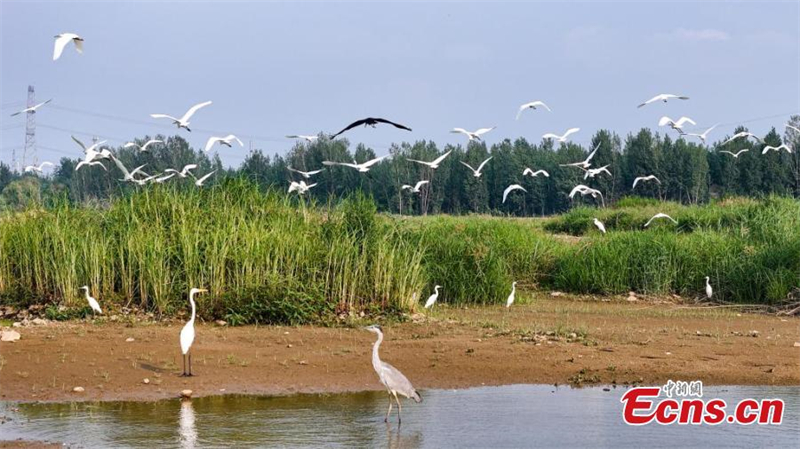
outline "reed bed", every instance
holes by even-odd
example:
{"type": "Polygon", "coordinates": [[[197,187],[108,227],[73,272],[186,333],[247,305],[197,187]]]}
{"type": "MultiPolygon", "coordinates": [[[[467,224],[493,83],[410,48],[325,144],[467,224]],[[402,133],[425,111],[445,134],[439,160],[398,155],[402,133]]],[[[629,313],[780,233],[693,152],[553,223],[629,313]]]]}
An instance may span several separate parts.
{"type": "Polygon", "coordinates": [[[610,209],[579,208],[546,221],[477,216],[394,217],[377,214],[373,201],[357,193],[339,203],[317,204],[258,187],[247,180],[231,179],[207,189],[187,189],[159,186],[119,198],[104,207],[61,204],[49,209],[20,212],[0,218],[0,301],[4,303],[37,303],[84,307],[79,286],[88,285],[101,303],[141,307],[167,316],[186,309],[186,294],[193,285],[208,288],[211,294],[198,297],[201,314],[238,323],[296,323],[324,321],[345,314],[394,314],[414,311],[438,283],[443,286],[438,300],[452,304],[503,303],[513,280],[528,288],[543,287],[578,293],[614,294],[632,292],[702,296],[709,275],[718,301],[778,304],[800,288],[800,202],[788,198],[736,199],[699,207],[629,199],[610,209]],[[674,216],[680,224],[658,223],[645,230],[642,225],[660,210],[674,216]],[[593,216],[603,220],[610,232],[602,236],[591,224],[593,216]],[[554,233],[568,233],[576,237],[565,238],[554,233]]]}

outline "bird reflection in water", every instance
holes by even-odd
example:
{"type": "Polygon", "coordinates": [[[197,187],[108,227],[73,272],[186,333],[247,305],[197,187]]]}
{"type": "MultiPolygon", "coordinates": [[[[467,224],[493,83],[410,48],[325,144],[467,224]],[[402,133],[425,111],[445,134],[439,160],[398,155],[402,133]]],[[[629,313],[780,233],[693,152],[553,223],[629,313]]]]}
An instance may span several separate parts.
{"type": "Polygon", "coordinates": [[[181,406],[179,420],[179,433],[180,447],[184,449],[193,449],[196,447],[197,439],[197,432],[195,422],[195,413],[191,399],[181,401],[181,406]]]}
{"type": "Polygon", "coordinates": [[[402,431],[402,426],[393,427],[391,423],[386,423],[386,441],[387,443],[386,447],[390,449],[413,449],[422,447],[422,437],[421,433],[417,431],[410,433],[402,431]]]}

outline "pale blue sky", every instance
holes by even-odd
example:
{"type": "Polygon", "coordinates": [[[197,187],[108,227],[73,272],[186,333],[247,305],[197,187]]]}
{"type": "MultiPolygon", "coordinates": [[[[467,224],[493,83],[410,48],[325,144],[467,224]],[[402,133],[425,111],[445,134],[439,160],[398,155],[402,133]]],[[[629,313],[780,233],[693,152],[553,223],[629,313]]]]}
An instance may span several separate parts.
{"type": "MultiPolygon", "coordinates": [[[[581,127],[574,141],[585,143],[598,128],[608,128],[623,134],[647,126],[654,128],[661,115],[693,117],[701,129],[717,122],[726,124],[715,137],[731,132],[736,123],[781,114],[785,116],[744,123],[759,133],[784,122],[787,114],[800,112],[800,7],[798,2],[768,3],[673,2],[653,3],[383,3],[184,3],[0,2],[0,133],[0,160],[9,163],[12,147],[23,148],[25,118],[8,116],[23,105],[28,84],[34,84],[39,101],[53,97],[53,104],[37,113],[40,161],[81,154],[69,138],[70,131],[88,140],[93,133],[116,145],[146,134],[179,133],[199,149],[213,131],[236,134],[269,154],[286,153],[293,143],[284,134],[334,132],[357,118],[380,116],[412,126],[413,134],[391,128],[358,129],[346,134],[352,143],[363,142],[384,154],[390,143],[430,138],[440,144],[464,142],[464,137],[448,133],[451,128],[499,127],[487,136],[487,143],[523,136],[537,142],[543,133],[581,127]],[[192,118],[194,132],[176,131],[148,115],[155,112],[180,115],[193,104],[208,100],[215,102],[192,118]],[[52,62],[53,35],[72,31],[86,38],[83,56],[69,46],[60,60],[52,62]],[[636,109],[637,104],[661,92],[689,95],[691,100],[636,109]],[[551,105],[552,113],[535,111],[514,121],[518,104],[539,99],[551,105]]],[[[238,166],[248,149],[222,149],[223,162],[238,166]]]]}

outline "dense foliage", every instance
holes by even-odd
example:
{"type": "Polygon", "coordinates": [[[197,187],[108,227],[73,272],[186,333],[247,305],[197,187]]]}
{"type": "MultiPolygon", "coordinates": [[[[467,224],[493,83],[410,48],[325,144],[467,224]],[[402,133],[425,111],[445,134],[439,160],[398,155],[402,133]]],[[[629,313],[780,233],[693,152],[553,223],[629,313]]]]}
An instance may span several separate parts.
{"type": "MultiPolygon", "coordinates": [[[[548,140],[537,144],[521,139],[514,141],[506,140],[488,147],[480,142],[441,148],[429,141],[392,145],[391,156],[364,175],[346,167],[329,167],[312,179],[318,184],[307,194],[319,202],[340,199],[359,189],[371,196],[380,211],[408,215],[486,213],[526,216],[555,214],[568,210],[573,204],[566,195],[575,185],[582,183],[601,190],[608,204],[629,195],[694,204],[728,196],[760,197],[772,194],[800,197],[800,150],[790,154],[784,151],[760,154],[764,145],[778,146],[784,140],[791,148],[800,149],[800,135],[788,128],[783,138],[774,128],[763,138],[764,144],[741,138],[722,146],[726,136],[710,146],[700,145],[694,137],[674,139],[675,133],[664,135],[644,129],[624,138],[605,130],[596,133],[587,148],[573,143],[556,144],[548,140]],[[593,168],[608,165],[613,176],[601,175],[584,180],[581,169],[558,165],[581,160],[599,143],[600,148],[592,162],[593,168]],[[448,151],[453,151],[435,172],[406,158],[432,160],[448,151]],[[502,192],[511,183],[519,183],[528,190],[528,194],[514,193],[503,205],[502,192]],[[418,194],[400,190],[403,184],[411,184],[424,179],[432,181],[418,194]],[[476,167],[490,155],[493,159],[486,165],[483,176],[476,178],[460,161],[476,167]],[[634,177],[653,174],[662,182],[641,183],[633,192],[632,187],[634,177]],[[522,177],[525,167],[548,170],[550,177],[522,177]],[[737,152],[742,149],[750,149],[737,158],[721,151],[737,152]]],[[[363,162],[376,156],[374,151],[360,144],[351,150],[346,139],[329,140],[323,137],[312,143],[298,143],[284,156],[269,157],[259,150],[252,151],[239,168],[225,170],[220,160],[194,150],[181,137],[170,137],[164,146],[155,145],[148,154],[118,147],[114,151],[128,168],[146,164],[145,171],[158,174],[167,168],[179,168],[188,163],[199,163],[198,174],[219,170],[208,185],[233,177],[247,177],[263,187],[287,188],[289,180],[302,178],[286,169],[313,170],[323,168],[322,160],[363,162]]],[[[72,203],[103,202],[116,195],[142,188],[120,182],[118,170],[110,163],[108,173],[97,167],[75,171],[76,159],[63,158],[51,177],[19,176],[0,164],[0,208],[23,208],[30,204],[60,202],[67,198],[72,203]]],[[[174,179],[167,182],[194,188],[190,179],[174,179]]],[[[575,204],[594,204],[595,199],[575,199],[575,204]]],[[[800,128],[800,115],[789,121],[800,128]]]]}

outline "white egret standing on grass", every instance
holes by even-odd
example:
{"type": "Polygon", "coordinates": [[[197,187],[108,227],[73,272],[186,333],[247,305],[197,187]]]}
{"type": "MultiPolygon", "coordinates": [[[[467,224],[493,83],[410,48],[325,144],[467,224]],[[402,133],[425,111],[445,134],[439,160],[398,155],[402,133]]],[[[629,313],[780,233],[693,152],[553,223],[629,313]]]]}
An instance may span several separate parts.
{"type": "Polygon", "coordinates": [[[507,299],[506,308],[510,308],[510,306],[514,303],[515,297],[516,286],[517,282],[515,280],[512,284],[512,290],[510,294],[507,299]]]}
{"type": "Polygon", "coordinates": [[[191,363],[191,355],[189,352],[195,337],[195,333],[194,324],[196,316],[196,305],[194,299],[194,294],[207,292],[207,289],[191,288],[189,295],[189,300],[191,307],[191,316],[189,321],[185,324],[180,333],[180,344],[183,357],[183,371],[182,376],[192,376],[191,363]],[[188,357],[188,373],[187,370],[187,355],[188,357]]]}
{"type": "Polygon", "coordinates": [[[435,293],[430,296],[427,300],[424,306],[425,309],[428,309],[434,305],[438,299],[439,291],[438,291],[441,286],[437,285],[434,287],[435,293]]]}
{"type": "Polygon", "coordinates": [[[522,187],[521,185],[517,184],[511,184],[504,190],[503,197],[503,201],[501,202],[505,203],[508,195],[509,195],[509,193],[515,190],[521,190],[527,193],[527,190],[522,187]]]}
{"type": "Polygon", "coordinates": [[[606,234],[606,229],[604,225],[599,219],[595,217],[593,220],[594,225],[604,234],[606,234]]]}
{"type": "Polygon", "coordinates": [[[580,131],[580,128],[574,127],[576,128],[571,128],[567,130],[564,134],[560,135],[553,133],[547,133],[542,136],[543,139],[553,139],[557,141],[562,143],[566,142],[569,136],[574,133],[580,131]]]}
{"type": "Polygon", "coordinates": [[[85,291],[87,301],[91,309],[93,314],[96,313],[102,314],[102,311],[97,300],[90,295],[89,288],[88,286],[79,287],[85,291]]]}
{"type": "Polygon", "coordinates": [[[477,169],[474,168],[470,165],[465,162],[461,161],[459,161],[460,163],[468,168],[473,172],[473,177],[477,178],[481,177],[483,167],[493,158],[491,155],[490,157],[486,159],[479,165],[477,169]]]}
{"type": "Polygon", "coordinates": [[[706,289],[706,295],[708,299],[711,299],[713,294],[713,290],[710,284],[710,277],[708,276],[705,277],[706,282],[706,286],[705,291],[706,289]]]}
{"type": "Polygon", "coordinates": [[[53,61],[58,60],[62,54],[65,47],[71,42],[75,45],[75,48],[78,53],[82,54],[83,50],[83,45],[84,39],[78,35],[73,33],[62,33],[55,36],[54,50],[53,55],[53,61]]]}
{"type": "Polygon", "coordinates": [[[429,167],[434,170],[438,168],[441,163],[453,150],[450,150],[445,153],[434,160],[434,161],[430,162],[407,158],[407,160],[428,166],[429,167]]]}
{"type": "Polygon", "coordinates": [[[549,112],[552,110],[545,104],[541,101],[534,101],[532,102],[526,103],[520,106],[518,112],[516,116],[516,120],[518,120],[523,112],[528,109],[533,109],[534,111],[537,107],[541,107],[545,109],[549,112]]]}
{"type": "Polygon", "coordinates": [[[151,114],[151,118],[167,118],[172,120],[175,125],[179,128],[183,128],[190,132],[192,131],[189,127],[190,123],[189,121],[194,114],[200,109],[207,106],[212,104],[211,100],[206,102],[200,103],[193,106],[180,118],[176,118],[172,116],[165,114],[151,114]]]}
{"type": "Polygon", "coordinates": [[[384,421],[387,422],[392,408],[392,397],[393,395],[398,407],[398,424],[401,424],[401,414],[402,408],[397,394],[399,394],[411,399],[418,403],[422,402],[422,398],[415,389],[408,379],[398,370],[391,365],[380,360],[379,355],[379,349],[380,345],[383,340],[383,334],[379,325],[373,325],[365,328],[365,329],[379,336],[373,346],[372,363],[381,383],[385,386],[389,395],[389,407],[386,417],[384,421]]]}
{"type": "Polygon", "coordinates": [[[668,215],[664,213],[658,213],[652,217],[648,221],[644,226],[644,227],[648,227],[651,223],[653,220],[661,218],[666,218],[670,220],[676,224],[679,222],[668,215]]]}
{"type": "Polygon", "coordinates": [[[662,101],[666,104],[669,99],[676,99],[687,100],[690,98],[682,95],[668,94],[660,94],[638,105],[638,109],[644,106],[655,102],[662,101]]]}

